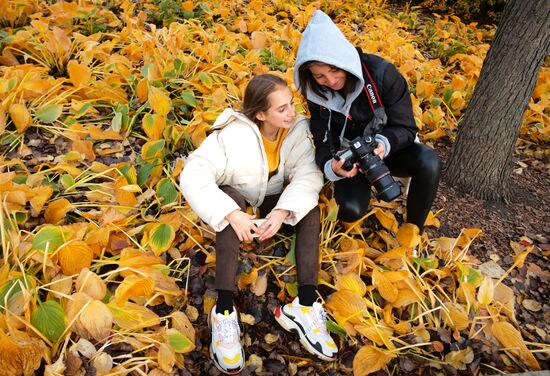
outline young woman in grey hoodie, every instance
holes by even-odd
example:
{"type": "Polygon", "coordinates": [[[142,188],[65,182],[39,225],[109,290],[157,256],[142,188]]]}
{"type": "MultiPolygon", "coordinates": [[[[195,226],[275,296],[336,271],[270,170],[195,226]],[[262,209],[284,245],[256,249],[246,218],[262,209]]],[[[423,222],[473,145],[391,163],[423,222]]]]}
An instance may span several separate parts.
{"type": "Polygon", "coordinates": [[[295,84],[307,100],[311,118],[310,125],[316,148],[316,162],[329,180],[334,181],[334,196],[339,206],[339,219],[350,222],[360,219],[368,211],[371,194],[371,185],[357,163],[350,169],[344,169],[344,161],[335,157],[355,139],[371,133],[375,140],[373,154],[382,159],[394,177],[412,177],[407,198],[407,222],[417,225],[421,232],[437,191],[441,167],[439,159],[434,150],[417,141],[417,127],[413,116],[411,99],[406,81],[393,65],[380,57],[364,53],[349,42],[328,15],[319,10],[314,14],[303,33],[296,60],[294,75],[295,84]],[[380,112],[372,100],[381,102],[384,111],[380,112]]]}

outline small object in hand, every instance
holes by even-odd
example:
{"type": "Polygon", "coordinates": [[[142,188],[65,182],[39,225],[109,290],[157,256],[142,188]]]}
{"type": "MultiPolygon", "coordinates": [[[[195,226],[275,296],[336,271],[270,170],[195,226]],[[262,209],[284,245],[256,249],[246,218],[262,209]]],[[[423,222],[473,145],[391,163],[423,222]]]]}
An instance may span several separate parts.
{"type": "MultiPolygon", "coordinates": [[[[253,219],[252,222],[253,222],[255,226],[259,228],[266,220],[265,218],[260,218],[262,219],[253,219]]],[[[259,236],[260,234],[253,232],[252,231],[252,236],[255,238],[259,236]]]]}

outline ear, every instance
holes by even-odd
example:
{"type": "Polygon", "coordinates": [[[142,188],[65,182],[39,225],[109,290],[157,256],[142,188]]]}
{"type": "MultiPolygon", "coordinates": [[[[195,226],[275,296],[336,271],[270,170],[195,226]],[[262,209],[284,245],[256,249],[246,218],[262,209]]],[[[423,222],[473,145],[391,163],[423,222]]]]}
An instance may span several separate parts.
{"type": "Polygon", "coordinates": [[[258,112],[256,115],[256,119],[262,122],[265,121],[265,113],[263,112],[258,112]]]}

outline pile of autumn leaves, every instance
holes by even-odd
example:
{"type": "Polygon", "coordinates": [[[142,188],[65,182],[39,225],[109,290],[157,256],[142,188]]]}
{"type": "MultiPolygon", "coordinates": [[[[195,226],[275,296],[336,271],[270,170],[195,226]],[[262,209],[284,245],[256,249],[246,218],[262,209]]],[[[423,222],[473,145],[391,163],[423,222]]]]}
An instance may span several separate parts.
{"type": "MultiPolygon", "coordinates": [[[[245,8],[231,1],[177,2],[183,18],[162,28],[150,23],[150,12],[161,11],[153,2],[114,1],[111,8],[100,7],[91,1],[46,3],[35,1],[8,0],[3,4],[0,64],[0,172],[2,264],[0,271],[0,375],[31,374],[46,360],[45,374],[75,374],[85,366],[93,366],[98,374],[144,372],[163,374],[184,367],[184,355],[194,349],[195,333],[192,324],[214,304],[206,295],[201,313],[187,301],[184,291],[189,279],[190,261],[185,255],[188,248],[205,254],[208,267],[214,267],[213,234],[187,206],[176,186],[183,163],[178,157],[201,143],[215,117],[226,107],[237,104],[249,79],[254,74],[275,71],[291,83],[293,61],[301,33],[317,4],[296,6],[283,1],[249,2],[245,8]],[[59,154],[45,156],[40,149],[52,142],[59,154]],[[132,348],[129,354],[115,355],[121,343],[132,348]],[[172,307],[169,314],[156,308],[161,306],[172,307]]],[[[399,226],[393,213],[403,209],[397,203],[376,208],[366,216],[374,216],[381,228],[366,239],[360,222],[344,228],[336,219],[337,206],[325,194],[321,203],[323,215],[321,282],[335,290],[326,300],[332,330],[357,350],[353,366],[356,376],[382,369],[400,354],[416,355],[425,361],[420,366],[440,368],[442,363],[465,370],[476,356],[464,339],[481,339],[487,352],[500,351],[508,370],[540,368],[517,328],[512,290],[475,270],[467,251],[480,230],[466,229],[456,238],[423,239],[408,225],[399,226]],[[454,351],[429,334],[441,328],[451,329],[459,349],[454,351]]],[[[439,59],[428,60],[416,47],[409,29],[425,32],[413,12],[392,17],[381,7],[336,0],[322,7],[326,12],[339,14],[337,21],[351,41],[392,60],[411,83],[414,114],[426,142],[451,134],[466,106],[478,76],[491,32],[447,18],[438,18],[432,27],[441,32],[431,36],[430,54],[444,54],[459,43],[469,51],[446,56],[449,65],[444,67],[439,59]]],[[[536,142],[545,135],[544,109],[549,107],[548,69],[543,69],[527,113],[521,136],[536,142]]],[[[239,287],[260,295],[265,292],[266,274],[257,274],[260,269],[271,270],[283,300],[296,293],[295,284],[283,282],[268,263],[293,264],[292,256],[269,261],[259,257],[252,271],[239,279],[239,287]]],[[[515,266],[521,265],[531,247],[526,247],[517,254],[515,266]]],[[[439,226],[432,212],[428,224],[439,226]]]]}

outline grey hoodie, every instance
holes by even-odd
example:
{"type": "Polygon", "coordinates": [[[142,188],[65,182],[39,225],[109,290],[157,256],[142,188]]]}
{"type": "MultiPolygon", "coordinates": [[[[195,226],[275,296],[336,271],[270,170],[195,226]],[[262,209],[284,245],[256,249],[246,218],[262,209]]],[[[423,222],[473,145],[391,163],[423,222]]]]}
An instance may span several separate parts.
{"type": "Polygon", "coordinates": [[[350,108],[352,103],[360,93],[364,84],[360,57],[357,50],[346,38],[339,29],[333,22],[328,15],[318,9],[312,17],[303,33],[297,54],[294,70],[294,81],[296,86],[300,91],[298,73],[299,67],[306,62],[311,61],[317,61],[335,66],[352,74],[358,78],[358,81],[354,91],[348,95],[346,100],[339,95],[331,96],[326,100],[308,89],[307,94],[307,99],[317,104],[344,114],[345,116],[349,115],[350,108]]]}
{"type": "MultiPolygon", "coordinates": [[[[298,72],[301,65],[309,61],[317,61],[337,67],[354,75],[358,79],[354,90],[344,98],[340,94],[328,95],[328,100],[321,97],[308,88],[306,95],[308,100],[319,105],[343,114],[347,119],[353,102],[360,94],[363,89],[364,82],[361,59],[357,49],[350,43],[337,26],[333,22],[328,15],[318,9],[312,17],[303,33],[296,59],[294,70],[294,81],[297,88],[301,91],[298,72]]],[[[330,159],[323,167],[324,175],[330,180],[339,180],[343,178],[334,173],[330,159]]],[[[385,136],[378,134],[374,138],[379,142],[385,145],[385,157],[390,151],[390,143],[385,136]]],[[[342,146],[346,146],[348,141],[344,137],[347,122],[342,129],[339,139],[342,146]]],[[[327,126],[330,130],[330,119],[327,126]]]]}

